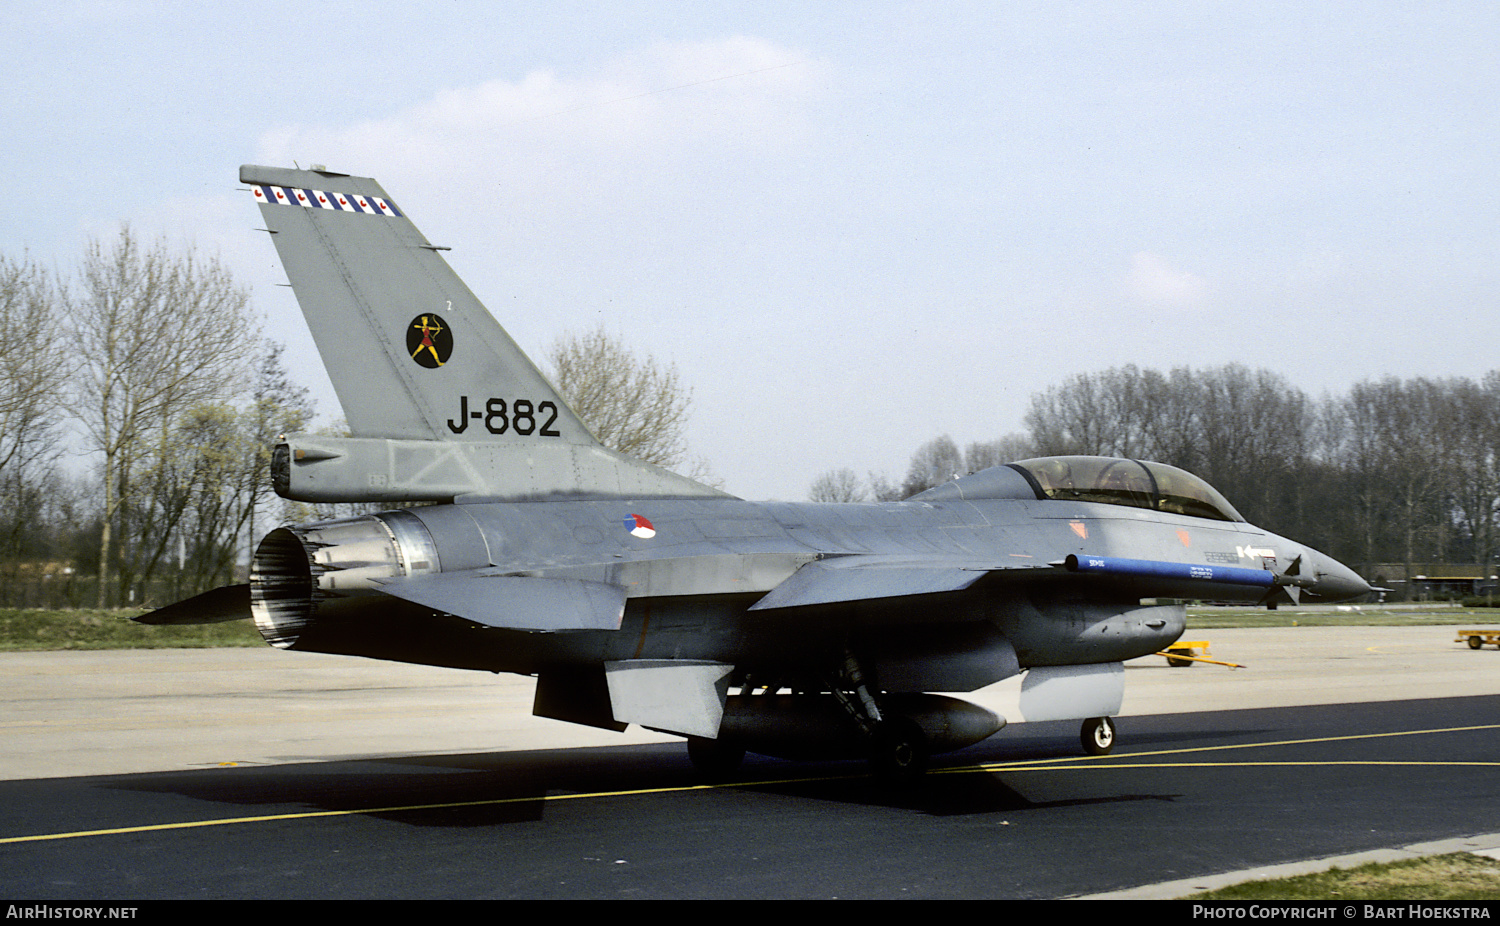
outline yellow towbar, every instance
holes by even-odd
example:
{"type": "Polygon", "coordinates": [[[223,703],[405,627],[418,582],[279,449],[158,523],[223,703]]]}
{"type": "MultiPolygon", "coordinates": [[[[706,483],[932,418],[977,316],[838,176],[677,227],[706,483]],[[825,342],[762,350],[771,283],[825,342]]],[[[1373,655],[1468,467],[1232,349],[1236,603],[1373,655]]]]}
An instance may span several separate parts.
{"type": "Polygon", "coordinates": [[[1246,668],[1244,665],[1207,658],[1203,654],[1207,653],[1210,645],[1209,641],[1178,641],[1157,654],[1165,657],[1170,667],[1190,667],[1195,661],[1235,668],[1246,668]]]}

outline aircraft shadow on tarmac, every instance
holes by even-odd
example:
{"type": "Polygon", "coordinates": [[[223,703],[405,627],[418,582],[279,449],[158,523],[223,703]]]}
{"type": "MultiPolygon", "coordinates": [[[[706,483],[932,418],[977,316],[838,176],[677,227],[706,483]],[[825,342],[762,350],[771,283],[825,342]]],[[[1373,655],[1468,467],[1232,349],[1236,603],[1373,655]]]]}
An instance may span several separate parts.
{"type": "MultiPolygon", "coordinates": [[[[790,762],[750,755],[734,778],[704,791],[680,743],[583,748],[377,757],[102,777],[88,780],[87,787],[180,795],[208,803],[255,809],[262,814],[353,810],[422,826],[483,826],[543,819],[549,803],[565,797],[631,799],[630,792],[713,798],[714,794],[759,792],[816,801],[901,809],[942,816],[1044,809],[1085,804],[1175,800],[1175,788],[1158,793],[1118,792],[1096,780],[1037,788],[1035,772],[1007,773],[1005,765],[1130,762],[1132,755],[1187,749],[1262,745],[1283,751],[1297,740],[1322,753],[1355,734],[1380,738],[1381,747],[1348,743],[1357,758],[1386,755],[1394,748],[1417,749],[1428,760],[1426,738],[1385,739],[1389,733],[1488,720],[1494,716],[1496,698],[1392,702],[1128,717],[1122,723],[1128,745],[1107,758],[1085,759],[1071,722],[1022,724],[980,744],[943,756],[925,777],[903,788],[876,781],[863,761],[790,762]]],[[[1482,735],[1454,758],[1490,758],[1482,735]]],[[[1150,762],[1181,760],[1161,755],[1150,762]]]]}
{"type": "MultiPolygon", "coordinates": [[[[628,796],[630,792],[706,793],[678,743],[630,746],[403,756],[140,774],[94,779],[93,786],[116,790],[179,795],[207,803],[233,805],[238,816],[255,808],[266,814],[349,810],[422,827],[477,827],[543,820],[549,799],[570,795],[628,796]]],[[[1037,735],[955,753],[921,780],[897,786],[872,777],[866,764],[858,761],[794,763],[750,755],[734,778],[712,786],[715,791],[759,792],[816,801],[896,808],[937,816],[1013,812],[1102,803],[1174,800],[1173,794],[1127,794],[1098,796],[1096,788],[1084,789],[1094,796],[1037,802],[1007,783],[1004,770],[976,768],[982,765],[1053,760],[1078,754],[1075,732],[1065,735],[1037,735]]],[[[1157,748],[1195,737],[1190,732],[1143,736],[1137,745],[1157,748]]]]}
{"type": "MultiPolygon", "coordinates": [[[[578,820],[627,812],[659,817],[681,814],[756,819],[758,798],[889,809],[920,815],[949,817],[1106,806],[1194,805],[1216,813],[1238,803],[1223,797],[1245,793],[1243,813],[1264,813],[1298,790],[1259,768],[1265,759],[1292,760],[1298,788],[1324,788],[1328,826],[1364,820],[1362,813],[1379,813],[1381,828],[1389,825],[1391,793],[1400,794],[1414,816],[1412,834],[1487,829],[1474,815],[1489,790],[1497,734],[1492,724],[1500,702],[1494,695],[1468,698],[1277,708],[1127,718],[1128,747],[1106,758],[1084,758],[1071,725],[1021,724],[1000,737],[943,757],[924,778],[902,790],[876,780],[862,761],[799,763],[750,756],[731,782],[704,788],[679,744],[378,757],[58,780],[47,786],[181,796],[200,803],[191,810],[171,801],[173,822],[351,811],[422,828],[480,828],[556,818],[578,820]],[[1133,765],[1141,771],[1125,776],[1072,773],[1094,765],[1133,765]],[[1349,776],[1350,761],[1367,766],[1372,758],[1384,765],[1349,776]],[[1218,770],[1200,775],[1189,769],[1205,760],[1218,770]],[[1419,776],[1406,769],[1413,760],[1426,766],[1419,776]]],[[[1298,798],[1299,815],[1309,811],[1298,798]]]]}

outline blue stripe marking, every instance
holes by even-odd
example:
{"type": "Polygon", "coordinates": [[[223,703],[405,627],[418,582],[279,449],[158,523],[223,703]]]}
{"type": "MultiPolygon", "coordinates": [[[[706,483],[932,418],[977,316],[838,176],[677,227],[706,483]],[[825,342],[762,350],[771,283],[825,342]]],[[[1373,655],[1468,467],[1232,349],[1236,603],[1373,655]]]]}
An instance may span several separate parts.
{"type": "Polygon", "coordinates": [[[1080,555],[1070,556],[1065,560],[1068,570],[1083,573],[1158,578],[1268,587],[1275,583],[1272,571],[1246,568],[1080,555]]]}

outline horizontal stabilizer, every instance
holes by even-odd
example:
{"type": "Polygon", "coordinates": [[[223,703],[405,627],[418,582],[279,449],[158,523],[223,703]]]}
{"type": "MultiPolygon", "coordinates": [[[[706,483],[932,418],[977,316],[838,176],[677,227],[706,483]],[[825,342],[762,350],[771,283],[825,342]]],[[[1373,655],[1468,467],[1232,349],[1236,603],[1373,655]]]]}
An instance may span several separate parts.
{"type": "Polygon", "coordinates": [[[1050,567],[1004,564],[854,555],[837,557],[807,564],[754,604],[749,610],[765,610],[950,592],[966,589],[989,573],[1002,571],[1027,572],[1047,571],[1050,567]]]}
{"type": "Polygon", "coordinates": [[[379,586],[387,594],[483,625],[503,629],[542,632],[617,630],[622,619],[626,595],[621,587],[592,581],[489,574],[479,570],[388,581],[379,586]]]}
{"type": "Polygon", "coordinates": [[[154,625],[191,625],[223,622],[251,618],[249,584],[222,587],[141,615],[132,619],[138,623],[154,625]]]}

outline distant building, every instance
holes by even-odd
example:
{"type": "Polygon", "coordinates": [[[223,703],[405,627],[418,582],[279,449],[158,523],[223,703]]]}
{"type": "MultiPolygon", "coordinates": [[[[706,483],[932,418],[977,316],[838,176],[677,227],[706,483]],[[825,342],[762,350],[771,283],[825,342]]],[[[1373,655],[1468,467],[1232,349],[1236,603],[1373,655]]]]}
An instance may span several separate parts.
{"type": "Polygon", "coordinates": [[[1472,563],[1414,563],[1409,567],[1400,563],[1373,564],[1366,578],[1372,585],[1392,589],[1387,600],[1429,600],[1492,594],[1497,591],[1496,566],[1472,563]]]}

